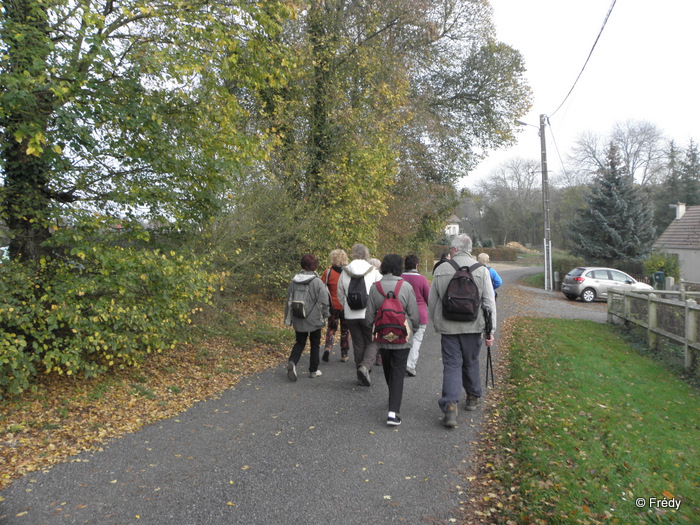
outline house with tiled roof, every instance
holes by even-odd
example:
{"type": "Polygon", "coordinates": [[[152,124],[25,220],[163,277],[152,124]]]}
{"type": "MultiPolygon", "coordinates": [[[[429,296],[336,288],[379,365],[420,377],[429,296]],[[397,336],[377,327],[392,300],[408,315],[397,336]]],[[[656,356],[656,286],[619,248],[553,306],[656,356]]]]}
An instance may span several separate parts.
{"type": "Polygon", "coordinates": [[[683,203],[677,203],[676,208],[676,217],[653,245],[654,249],[665,253],[677,255],[680,266],[681,278],[693,282],[700,282],[700,206],[692,206],[688,207],[683,203]]]}

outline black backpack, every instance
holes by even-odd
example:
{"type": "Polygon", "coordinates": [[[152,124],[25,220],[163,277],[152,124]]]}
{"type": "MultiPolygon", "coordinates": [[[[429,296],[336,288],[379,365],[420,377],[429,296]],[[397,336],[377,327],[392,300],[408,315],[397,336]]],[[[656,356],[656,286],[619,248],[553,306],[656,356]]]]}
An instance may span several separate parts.
{"type": "Polygon", "coordinates": [[[468,322],[475,321],[478,317],[480,305],[480,292],[471,273],[483,264],[476,263],[470,267],[465,266],[461,267],[453,260],[447,261],[454,267],[456,271],[449,283],[442,299],[442,314],[445,319],[453,321],[468,322]]]}
{"type": "Polygon", "coordinates": [[[358,276],[351,275],[351,277],[346,296],[348,307],[352,310],[361,310],[366,308],[368,297],[367,290],[364,277],[375,268],[370,267],[365,274],[358,276]]]}

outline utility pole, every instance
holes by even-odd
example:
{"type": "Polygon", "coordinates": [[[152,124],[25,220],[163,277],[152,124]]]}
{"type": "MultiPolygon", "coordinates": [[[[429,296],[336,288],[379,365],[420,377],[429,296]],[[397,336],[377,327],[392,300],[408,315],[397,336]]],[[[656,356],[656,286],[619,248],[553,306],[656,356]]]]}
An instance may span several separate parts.
{"type": "Polygon", "coordinates": [[[538,129],[540,138],[541,152],[542,195],[544,235],[543,242],[543,247],[545,278],[544,289],[550,291],[554,289],[552,266],[552,257],[551,252],[552,248],[549,209],[549,193],[547,164],[546,143],[545,130],[547,122],[547,116],[541,113],[539,127],[520,120],[515,120],[515,124],[519,125],[528,126],[538,129]]]}
{"type": "Polygon", "coordinates": [[[542,195],[544,232],[543,246],[545,274],[545,290],[554,290],[552,270],[551,237],[549,210],[549,194],[545,130],[547,118],[546,114],[540,114],[540,131],[539,129],[541,148],[542,195]]]}

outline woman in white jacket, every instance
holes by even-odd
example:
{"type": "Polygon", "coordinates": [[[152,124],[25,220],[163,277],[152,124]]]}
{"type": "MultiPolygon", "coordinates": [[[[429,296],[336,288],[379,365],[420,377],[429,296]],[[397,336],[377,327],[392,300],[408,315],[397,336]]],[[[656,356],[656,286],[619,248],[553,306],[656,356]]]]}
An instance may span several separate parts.
{"type": "Polygon", "coordinates": [[[369,249],[364,244],[356,244],[352,247],[351,256],[353,260],[345,267],[338,284],[338,299],[343,304],[345,318],[350,332],[357,377],[361,385],[370,387],[371,383],[369,375],[376,358],[377,348],[372,342],[372,329],[366,325],[365,320],[366,301],[372,284],[381,279],[381,275],[375,267],[368,262],[369,256],[369,249]],[[351,289],[353,278],[364,280],[365,289],[364,300],[364,305],[355,302],[348,297],[348,293],[351,289]]]}

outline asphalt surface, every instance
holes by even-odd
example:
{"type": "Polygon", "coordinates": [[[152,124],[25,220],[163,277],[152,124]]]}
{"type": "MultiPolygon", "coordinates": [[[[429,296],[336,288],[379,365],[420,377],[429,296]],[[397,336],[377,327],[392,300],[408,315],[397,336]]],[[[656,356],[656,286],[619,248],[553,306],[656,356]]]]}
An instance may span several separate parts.
{"type": "MultiPolygon", "coordinates": [[[[301,357],[298,382],[288,382],[284,365],[256,374],[214,399],[201,402],[180,415],[146,427],[136,433],[114,440],[100,452],[84,453],[50,469],[25,476],[0,493],[0,524],[45,524],[271,524],[450,523],[466,500],[467,477],[481,425],[481,411],[460,411],[457,429],[445,429],[440,422],[441,413],[437,405],[441,389],[440,339],[429,324],[422,348],[415,378],[406,378],[401,414],[403,425],[389,428],[385,423],[388,392],[380,367],[374,367],[371,388],[358,385],[353,362],[341,363],[337,344],[329,363],[321,363],[322,377],[310,379],[308,375],[308,351],[301,357]]],[[[585,305],[566,301],[560,293],[535,291],[513,284],[519,277],[542,269],[502,267],[499,271],[504,281],[498,296],[499,323],[510,315],[523,314],[523,307],[509,297],[532,292],[525,314],[558,317],[584,317],[605,322],[604,304],[585,305]]],[[[498,335],[492,358],[498,360],[498,335]]]]}

